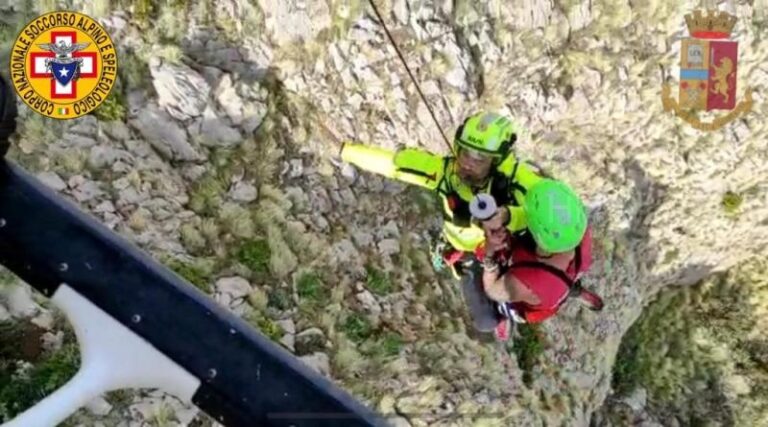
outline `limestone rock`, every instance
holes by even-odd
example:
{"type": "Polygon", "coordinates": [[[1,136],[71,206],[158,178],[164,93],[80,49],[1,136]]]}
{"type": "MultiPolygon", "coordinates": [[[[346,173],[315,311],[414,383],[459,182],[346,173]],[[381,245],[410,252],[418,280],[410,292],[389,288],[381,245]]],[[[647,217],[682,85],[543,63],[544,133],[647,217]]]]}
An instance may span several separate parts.
{"type": "Polygon", "coordinates": [[[400,243],[395,239],[384,239],[378,243],[379,253],[384,256],[389,256],[400,252],[400,243]]]}
{"type": "Polygon", "coordinates": [[[123,150],[115,149],[109,146],[98,145],[91,148],[89,158],[88,160],[89,166],[95,169],[100,169],[111,165],[119,160],[123,160],[132,164],[132,156],[123,150]]]}
{"type": "Polygon", "coordinates": [[[98,132],[99,123],[95,116],[91,115],[85,115],[74,120],[72,126],[68,130],[70,133],[90,137],[96,136],[98,132]]]}
{"type": "Polygon", "coordinates": [[[224,74],[219,81],[218,85],[214,91],[214,95],[220,107],[224,110],[231,121],[235,125],[240,125],[244,119],[244,104],[234,87],[230,74],[224,74]]]}
{"type": "Polygon", "coordinates": [[[208,96],[211,90],[204,78],[188,66],[165,63],[159,60],[153,59],[150,63],[150,70],[153,80],[152,82],[158,97],[158,104],[168,112],[175,119],[183,121],[200,116],[203,112],[206,105],[208,96]]]}
{"type": "Polygon", "coordinates": [[[66,183],[62,180],[60,176],[54,172],[42,172],[36,176],[45,184],[49,187],[56,191],[62,191],[67,187],[66,183]]]}
{"type": "Polygon", "coordinates": [[[291,335],[295,335],[296,331],[295,323],[294,323],[293,319],[288,318],[290,319],[281,320],[276,322],[286,333],[291,335]]]}
{"type": "Polygon", "coordinates": [[[98,182],[90,181],[85,181],[72,190],[72,195],[77,201],[81,203],[86,202],[98,197],[102,196],[104,193],[99,186],[98,182]]]}
{"type": "Polygon", "coordinates": [[[300,356],[299,359],[311,368],[317,372],[321,374],[326,376],[330,375],[330,360],[327,354],[318,352],[313,354],[304,356],[300,356]]]}
{"type": "Polygon", "coordinates": [[[14,286],[4,292],[5,303],[9,313],[16,318],[21,318],[30,316],[37,312],[40,308],[36,302],[32,298],[31,292],[29,288],[24,286],[14,286]]]}
{"type": "Polygon", "coordinates": [[[359,258],[359,252],[355,247],[350,240],[346,239],[342,239],[342,240],[334,244],[331,249],[333,253],[336,260],[340,263],[345,263],[360,259],[359,258]]]}
{"type": "Polygon", "coordinates": [[[266,11],[266,27],[278,45],[284,45],[291,42],[310,42],[321,30],[331,27],[331,12],[327,3],[321,0],[312,0],[300,2],[273,0],[258,0],[261,10],[266,11]]]}
{"type": "Polygon", "coordinates": [[[192,146],[188,140],[186,131],[173,121],[169,115],[154,105],[151,104],[140,110],[136,119],[130,121],[131,126],[138,130],[144,139],[152,145],[162,156],[168,160],[194,161],[202,159],[202,155],[192,146]]]}
{"type": "Polygon", "coordinates": [[[229,195],[232,199],[236,201],[245,203],[249,203],[257,199],[258,193],[256,187],[249,183],[241,181],[235,183],[230,191],[229,195]]]}
{"type": "Polygon", "coordinates": [[[64,340],[64,331],[59,331],[56,333],[48,332],[44,333],[41,337],[41,345],[43,349],[47,351],[54,352],[58,350],[63,346],[64,340]]]}
{"type": "Polygon", "coordinates": [[[325,336],[320,328],[309,328],[296,335],[295,350],[297,355],[305,355],[324,350],[325,348],[325,336]]]}
{"type": "Polygon", "coordinates": [[[228,124],[224,119],[219,117],[209,105],[204,112],[202,117],[198,122],[199,124],[192,127],[193,132],[192,135],[202,145],[212,147],[231,147],[243,141],[238,130],[228,124]]]}
{"type": "Polygon", "coordinates": [[[99,416],[105,416],[111,412],[112,407],[103,397],[99,397],[92,400],[86,404],[86,409],[93,414],[99,416]]]}
{"type": "Polygon", "coordinates": [[[647,391],[643,388],[638,388],[629,396],[623,400],[632,410],[638,412],[642,411],[645,407],[647,399],[647,391]]]}
{"type": "Polygon", "coordinates": [[[291,351],[295,351],[295,335],[289,334],[284,334],[279,341],[281,344],[291,351]]]}
{"type": "Polygon", "coordinates": [[[227,294],[234,299],[245,298],[252,290],[250,283],[245,279],[241,277],[226,277],[216,280],[216,286],[217,290],[222,293],[227,294]]]}
{"type": "Polygon", "coordinates": [[[103,129],[105,133],[113,139],[119,141],[125,141],[129,139],[131,135],[129,129],[124,122],[117,120],[109,122],[105,122],[101,124],[103,129]]]}
{"type": "Polygon", "coordinates": [[[243,116],[244,118],[241,127],[248,134],[253,133],[262,123],[268,112],[268,107],[266,103],[256,101],[246,103],[243,108],[243,116]]]}
{"type": "Polygon", "coordinates": [[[364,290],[356,295],[357,300],[362,304],[363,308],[370,313],[372,317],[377,318],[381,315],[382,309],[380,305],[376,299],[370,291],[364,290]]]}
{"type": "Polygon", "coordinates": [[[72,133],[68,133],[63,136],[62,142],[69,147],[74,148],[82,148],[84,149],[92,147],[98,144],[95,138],[89,136],[85,136],[78,134],[72,133]]]}

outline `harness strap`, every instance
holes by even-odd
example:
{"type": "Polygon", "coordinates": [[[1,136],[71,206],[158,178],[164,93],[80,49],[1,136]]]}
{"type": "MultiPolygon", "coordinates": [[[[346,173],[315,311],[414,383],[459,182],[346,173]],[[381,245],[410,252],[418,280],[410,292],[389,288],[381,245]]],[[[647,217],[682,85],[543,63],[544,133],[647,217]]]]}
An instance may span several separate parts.
{"type": "Polygon", "coordinates": [[[445,195],[449,194],[452,190],[449,178],[447,180],[448,174],[448,165],[452,157],[443,157],[443,172],[440,180],[437,186],[437,191],[445,195]],[[447,188],[444,189],[443,186],[444,182],[446,184],[447,188]]]}
{"type": "Polygon", "coordinates": [[[517,181],[516,176],[520,163],[519,161],[516,161],[512,172],[510,176],[508,177],[509,181],[508,183],[509,187],[508,192],[509,190],[509,195],[513,200],[515,199],[514,194],[514,190],[519,190],[524,196],[527,192],[526,188],[524,187],[517,181]]]}
{"type": "Polygon", "coordinates": [[[582,261],[582,255],[581,257],[582,247],[580,243],[575,249],[575,253],[574,262],[575,270],[577,275],[580,274],[581,267],[582,261]]]}

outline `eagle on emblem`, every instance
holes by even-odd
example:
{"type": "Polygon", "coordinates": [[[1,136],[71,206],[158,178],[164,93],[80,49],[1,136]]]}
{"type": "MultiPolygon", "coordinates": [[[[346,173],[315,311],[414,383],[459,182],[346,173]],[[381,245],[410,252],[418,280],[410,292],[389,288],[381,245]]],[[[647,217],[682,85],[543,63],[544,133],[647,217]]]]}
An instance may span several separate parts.
{"type": "Polygon", "coordinates": [[[76,79],[83,61],[83,59],[73,57],[72,54],[86,48],[91,44],[89,42],[81,43],[72,43],[61,40],[55,43],[51,43],[37,44],[41,49],[53,52],[56,55],[55,58],[49,58],[45,60],[45,64],[46,70],[52,72],[57,77],[53,69],[54,64],[69,68],[74,64],[74,74],[67,81],[74,79],[76,79]]]}

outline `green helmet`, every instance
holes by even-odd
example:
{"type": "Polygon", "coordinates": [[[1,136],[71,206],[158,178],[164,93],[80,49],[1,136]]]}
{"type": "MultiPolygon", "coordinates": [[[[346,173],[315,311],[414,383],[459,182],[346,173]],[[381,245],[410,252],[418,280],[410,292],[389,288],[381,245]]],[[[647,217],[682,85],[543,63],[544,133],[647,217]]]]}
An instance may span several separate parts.
{"type": "Polygon", "coordinates": [[[587,217],[586,210],[579,196],[567,185],[560,181],[549,179],[543,179],[531,187],[526,193],[524,207],[529,229],[536,243],[544,250],[551,253],[565,252],[574,249],[581,242],[587,227],[587,217]]]}
{"type": "Polygon", "coordinates": [[[486,112],[482,112],[469,117],[458,129],[455,138],[455,143],[458,148],[464,148],[480,152],[495,157],[502,157],[506,155],[516,139],[516,127],[510,120],[503,116],[494,113],[486,112]]]}

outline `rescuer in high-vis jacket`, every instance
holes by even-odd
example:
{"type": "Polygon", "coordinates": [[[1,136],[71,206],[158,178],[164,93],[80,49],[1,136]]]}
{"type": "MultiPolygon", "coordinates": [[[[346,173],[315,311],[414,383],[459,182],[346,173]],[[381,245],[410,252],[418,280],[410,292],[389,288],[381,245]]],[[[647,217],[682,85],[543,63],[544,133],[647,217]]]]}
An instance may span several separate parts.
{"type": "Polygon", "coordinates": [[[515,232],[526,228],[526,221],[522,207],[525,195],[525,190],[541,179],[531,166],[519,161],[512,152],[512,147],[517,137],[516,128],[510,120],[497,114],[484,112],[469,117],[457,130],[454,141],[454,156],[440,156],[415,148],[406,148],[396,151],[352,143],[345,143],[341,150],[341,159],[359,168],[407,183],[417,185],[435,191],[440,195],[444,217],[443,237],[452,247],[461,252],[472,252],[484,239],[483,229],[472,222],[468,203],[479,193],[488,193],[493,195],[499,206],[497,213],[510,231],[515,232]]]}

